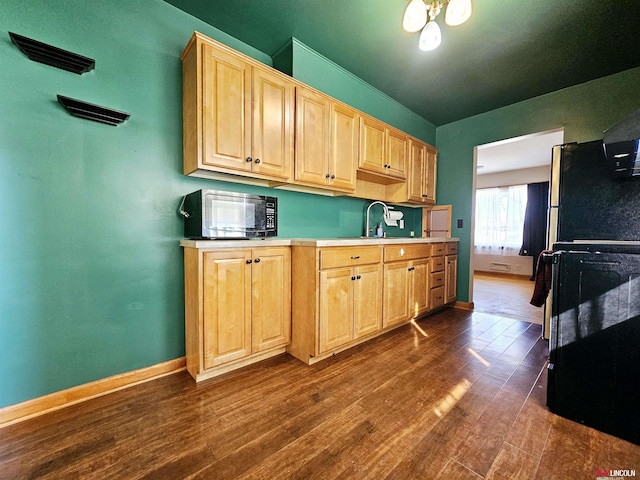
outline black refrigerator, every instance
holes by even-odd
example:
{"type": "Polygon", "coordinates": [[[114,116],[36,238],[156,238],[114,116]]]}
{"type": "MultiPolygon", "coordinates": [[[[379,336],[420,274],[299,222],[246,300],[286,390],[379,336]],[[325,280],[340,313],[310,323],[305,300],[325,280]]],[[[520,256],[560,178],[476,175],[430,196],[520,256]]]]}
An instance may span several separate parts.
{"type": "Polygon", "coordinates": [[[552,263],[552,285],[550,297],[550,358],[548,373],[547,405],[552,412],[640,445],[640,159],[638,140],[604,146],[602,141],[556,146],[553,151],[548,234],[551,253],[547,254],[545,261],[552,263]]]}

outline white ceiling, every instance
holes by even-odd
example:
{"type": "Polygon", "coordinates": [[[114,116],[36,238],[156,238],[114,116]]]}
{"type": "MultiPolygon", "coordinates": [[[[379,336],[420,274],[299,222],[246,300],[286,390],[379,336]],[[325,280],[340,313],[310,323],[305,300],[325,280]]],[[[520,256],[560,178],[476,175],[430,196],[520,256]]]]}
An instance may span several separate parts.
{"type": "Polygon", "coordinates": [[[553,146],[564,143],[564,133],[563,129],[544,132],[518,137],[478,146],[477,151],[477,175],[483,175],[507,171],[524,169],[550,165],[553,146]]]}

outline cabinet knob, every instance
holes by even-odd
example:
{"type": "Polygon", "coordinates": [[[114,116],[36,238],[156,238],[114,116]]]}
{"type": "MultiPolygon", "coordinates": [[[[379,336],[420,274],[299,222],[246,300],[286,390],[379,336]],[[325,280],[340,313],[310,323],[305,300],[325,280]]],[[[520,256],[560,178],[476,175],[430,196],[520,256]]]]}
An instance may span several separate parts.
{"type": "Polygon", "coordinates": [[[357,275],[357,277],[356,277],[358,280],[361,279],[361,275],[357,275]]]}
{"type": "Polygon", "coordinates": [[[257,164],[261,163],[261,161],[259,158],[255,160],[256,165],[257,164]]]}
{"type": "Polygon", "coordinates": [[[349,257],[353,260],[358,259],[360,258],[359,254],[358,256],[353,256],[349,257]]]}
{"type": "Polygon", "coordinates": [[[330,174],[328,172],[325,176],[325,178],[329,179],[330,178],[330,174]]]}
{"type": "Polygon", "coordinates": [[[260,261],[260,258],[256,258],[255,261],[255,263],[260,263],[261,259],[260,261]]]}
{"type": "Polygon", "coordinates": [[[351,278],[352,282],[354,280],[356,280],[356,278],[357,277],[353,276],[351,278]]]}
{"type": "Polygon", "coordinates": [[[251,162],[254,160],[250,157],[248,157],[245,159],[247,163],[251,162]]]}
{"type": "Polygon", "coordinates": [[[247,259],[246,262],[246,264],[251,264],[252,262],[252,260],[251,259],[247,259]]]}
{"type": "Polygon", "coordinates": [[[336,177],[336,176],[332,174],[330,178],[333,179],[337,178],[336,177]]]}

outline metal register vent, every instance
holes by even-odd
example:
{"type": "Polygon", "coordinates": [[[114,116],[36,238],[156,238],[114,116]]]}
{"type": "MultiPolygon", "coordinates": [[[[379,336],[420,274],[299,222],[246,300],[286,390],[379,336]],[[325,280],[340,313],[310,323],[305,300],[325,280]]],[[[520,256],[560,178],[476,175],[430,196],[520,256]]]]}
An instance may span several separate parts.
{"type": "Polygon", "coordinates": [[[9,33],[11,40],[17,47],[21,51],[31,60],[65,70],[73,73],[80,74],[90,71],[95,68],[95,60],[91,58],[86,57],[20,35],[10,32],[9,33]]]}

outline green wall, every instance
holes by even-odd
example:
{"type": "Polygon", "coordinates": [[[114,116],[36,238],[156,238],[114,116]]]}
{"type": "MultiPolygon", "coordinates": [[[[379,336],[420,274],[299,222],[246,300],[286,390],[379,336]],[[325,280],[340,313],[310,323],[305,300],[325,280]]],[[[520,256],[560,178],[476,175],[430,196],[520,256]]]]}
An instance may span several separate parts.
{"type": "Polygon", "coordinates": [[[298,40],[294,38],[274,55],[274,66],[304,83],[317,89],[366,113],[387,123],[430,144],[435,145],[435,139],[436,130],[435,126],[393,99],[365,82],[342,67],[316,52],[298,40]]]}
{"type": "Polygon", "coordinates": [[[558,128],[564,128],[565,142],[582,142],[603,138],[603,132],[640,107],[640,68],[636,68],[621,73],[589,82],[445,125],[437,128],[436,144],[438,148],[438,204],[453,204],[453,236],[460,238],[458,298],[462,301],[469,301],[470,230],[472,213],[473,170],[474,147],[496,141],[558,128]],[[464,219],[464,228],[456,228],[456,219],[464,219]]]}
{"type": "MultiPolygon", "coordinates": [[[[178,244],[182,236],[182,221],[176,212],[182,195],[203,187],[278,195],[280,203],[280,237],[328,237],[361,235],[365,200],[337,198],[258,188],[182,176],[181,65],[178,57],[195,29],[270,65],[271,58],[162,1],[90,2],[83,0],[30,0],[26,2],[0,0],[0,30],[24,35],[96,59],[96,69],[80,76],[30,61],[11,43],[7,34],[0,44],[0,109],[0,166],[0,187],[0,408],[87,382],[184,356],[184,313],[182,251],[178,244]],[[131,113],[131,119],[116,128],[72,117],[56,102],[56,93],[131,113]]],[[[407,233],[420,225],[420,209],[406,209],[407,233]]],[[[348,93],[353,78],[336,79],[336,87],[348,93]]],[[[411,125],[416,116],[407,110],[394,119],[411,125]]],[[[373,109],[380,99],[370,98],[373,109]]]]}

